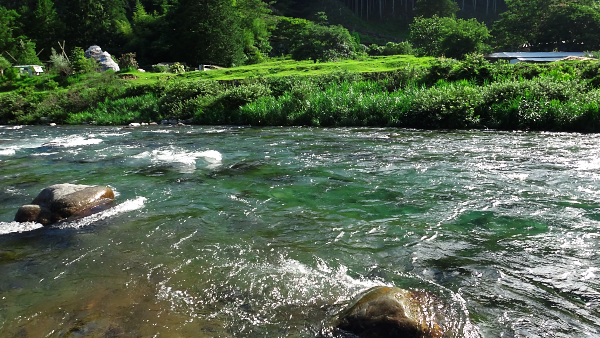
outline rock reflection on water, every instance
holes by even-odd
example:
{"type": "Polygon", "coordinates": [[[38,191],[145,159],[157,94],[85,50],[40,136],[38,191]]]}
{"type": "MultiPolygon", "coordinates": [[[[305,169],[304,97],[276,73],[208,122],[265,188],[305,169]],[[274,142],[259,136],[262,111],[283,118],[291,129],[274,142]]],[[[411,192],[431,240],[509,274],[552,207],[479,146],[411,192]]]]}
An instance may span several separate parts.
{"type": "Polygon", "coordinates": [[[429,314],[441,303],[449,337],[600,337],[600,298],[598,240],[600,225],[598,135],[539,133],[440,132],[375,129],[248,128],[207,127],[175,128],[148,127],[126,130],[96,127],[25,127],[16,129],[0,127],[0,284],[0,337],[314,337],[358,294],[374,286],[385,285],[432,294],[433,303],[423,302],[429,314]],[[119,192],[116,208],[53,228],[11,223],[18,206],[30,201],[42,188],[58,183],[109,185],[119,192]]]}

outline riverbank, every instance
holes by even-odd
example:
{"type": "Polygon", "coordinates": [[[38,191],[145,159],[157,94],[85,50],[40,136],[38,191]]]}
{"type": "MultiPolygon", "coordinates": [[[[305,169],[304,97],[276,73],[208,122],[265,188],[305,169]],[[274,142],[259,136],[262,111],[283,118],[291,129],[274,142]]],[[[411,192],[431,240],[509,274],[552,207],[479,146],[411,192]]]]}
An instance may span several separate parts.
{"type": "Polygon", "coordinates": [[[235,78],[249,71],[247,67],[141,80],[123,80],[116,74],[104,74],[92,77],[63,89],[44,91],[23,88],[0,95],[0,122],[6,124],[43,124],[47,123],[70,124],[126,125],[132,122],[159,122],[166,119],[191,120],[196,124],[222,125],[295,126],[301,125],[334,127],[345,126],[385,126],[430,129],[483,129],[600,132],[600,93],[597,61],[552,63],[546,65],[524,64],[491,64],[479,57],[470,57],[463,61],[448,59],[427,59],[415,64],[405,63],[391,71],[333,71],[334,63],[313,66],[330,70],[303,76],[294,73],[289,76],[280,76],[274,71],[268,76],[249,75],[244,78],[235,78]]]}

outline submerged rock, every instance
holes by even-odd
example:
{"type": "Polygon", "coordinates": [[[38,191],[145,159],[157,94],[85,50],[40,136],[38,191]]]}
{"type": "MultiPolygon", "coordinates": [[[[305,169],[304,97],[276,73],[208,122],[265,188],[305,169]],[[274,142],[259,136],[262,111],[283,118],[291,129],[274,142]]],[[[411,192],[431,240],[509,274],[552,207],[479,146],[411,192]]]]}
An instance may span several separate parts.
{"type": "Polygon", "coordinates": [[[19,208],[15,217],[15,222],[29,222],[33,221],[45,225],[49,225],[68,218],[76,216],[85,216],[106,209],[114,200],[114,193],[110,188],[103,186],[97,186],[66,184],[57,184],[44,189],[40,193],[29,205],[24,205],[19,208]]]}
{"type": "Polygon", "coordinates": [[[333,331],[342,336],[366,338],[436,338],[443,337],[444,331],[436,322],[436,314],[431,311],[434,307],[431,303],[432,299],[426,292],[404,290],[394,287],[386,287],[380,286],[368,290],[361,294],[353,304],[338,314],[333,323],[333,331]]]}

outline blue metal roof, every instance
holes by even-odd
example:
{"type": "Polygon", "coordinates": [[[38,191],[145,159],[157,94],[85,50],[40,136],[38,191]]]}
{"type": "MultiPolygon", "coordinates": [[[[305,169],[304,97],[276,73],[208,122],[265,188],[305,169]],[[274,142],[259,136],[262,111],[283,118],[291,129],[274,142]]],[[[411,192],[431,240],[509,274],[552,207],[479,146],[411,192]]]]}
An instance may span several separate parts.
{"type": "Polygon", "coordinates": [[[558,60],[569,56],[573,56],[584,57],[586,53],[582,52],[502,52],[490,54],[485,57],[490,58],[505,58],[512,59],[525,58],[546,59],[541,61],[548,61],[547,58],[552,58],[558,60]]]}
{"type": "Polygon", "coordinates": [[[559,61],[563,59],[563,57],[540,57],[542,58],[536,57],[538,58],[530,57],[520,57],[516,59],[520,61],[531,62],[548,62],[559,61]]]}

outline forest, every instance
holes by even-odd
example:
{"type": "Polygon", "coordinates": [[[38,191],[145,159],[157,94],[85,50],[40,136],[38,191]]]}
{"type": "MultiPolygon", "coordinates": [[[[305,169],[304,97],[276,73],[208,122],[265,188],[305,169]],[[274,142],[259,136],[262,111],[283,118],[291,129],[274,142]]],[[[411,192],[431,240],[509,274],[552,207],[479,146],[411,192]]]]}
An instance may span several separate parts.
{"type": "MultiPolygon", "coordinates": [[[[336,58],[355,57],[355,51],[363,52],[359,45],[397,43],[408,40],[412,43],[419,38],[411,39],[412,24],[420,18],[425,19],[437,18],[434,24],[456,36],[454,40],[473,40],[472,44],[487,44],[485,49],[470,47],[458,54],[498,50],[516,51],[520,50],[545,51],[559,50],[588,51],[600,49],[600,4],[595,0],[447,0],[346,0],[304,1],[282,0],[276,2],[256,0],[81,0],[74,1],[54,0],[0,0],[0,55],[12,64],[38,64],[50,61],[53,48],[60,55],[62,47],[68,55],[76,46],[85,49],[91,45],[98,45],[117,57],[125,53],[135,53],[139,64],[145,67],[160,62],[180,62],[194,65],[202,63],[226,66],[259,63],[273,57],[291,54],[301,45],[322,44],[321,49],[333,50],[336,58]]],[[[296,57],[317,58],[311,51],[296,51],[296,57]]],[[[429,51],[430,56],[441,56],[433,52],[429,51]]]]}

